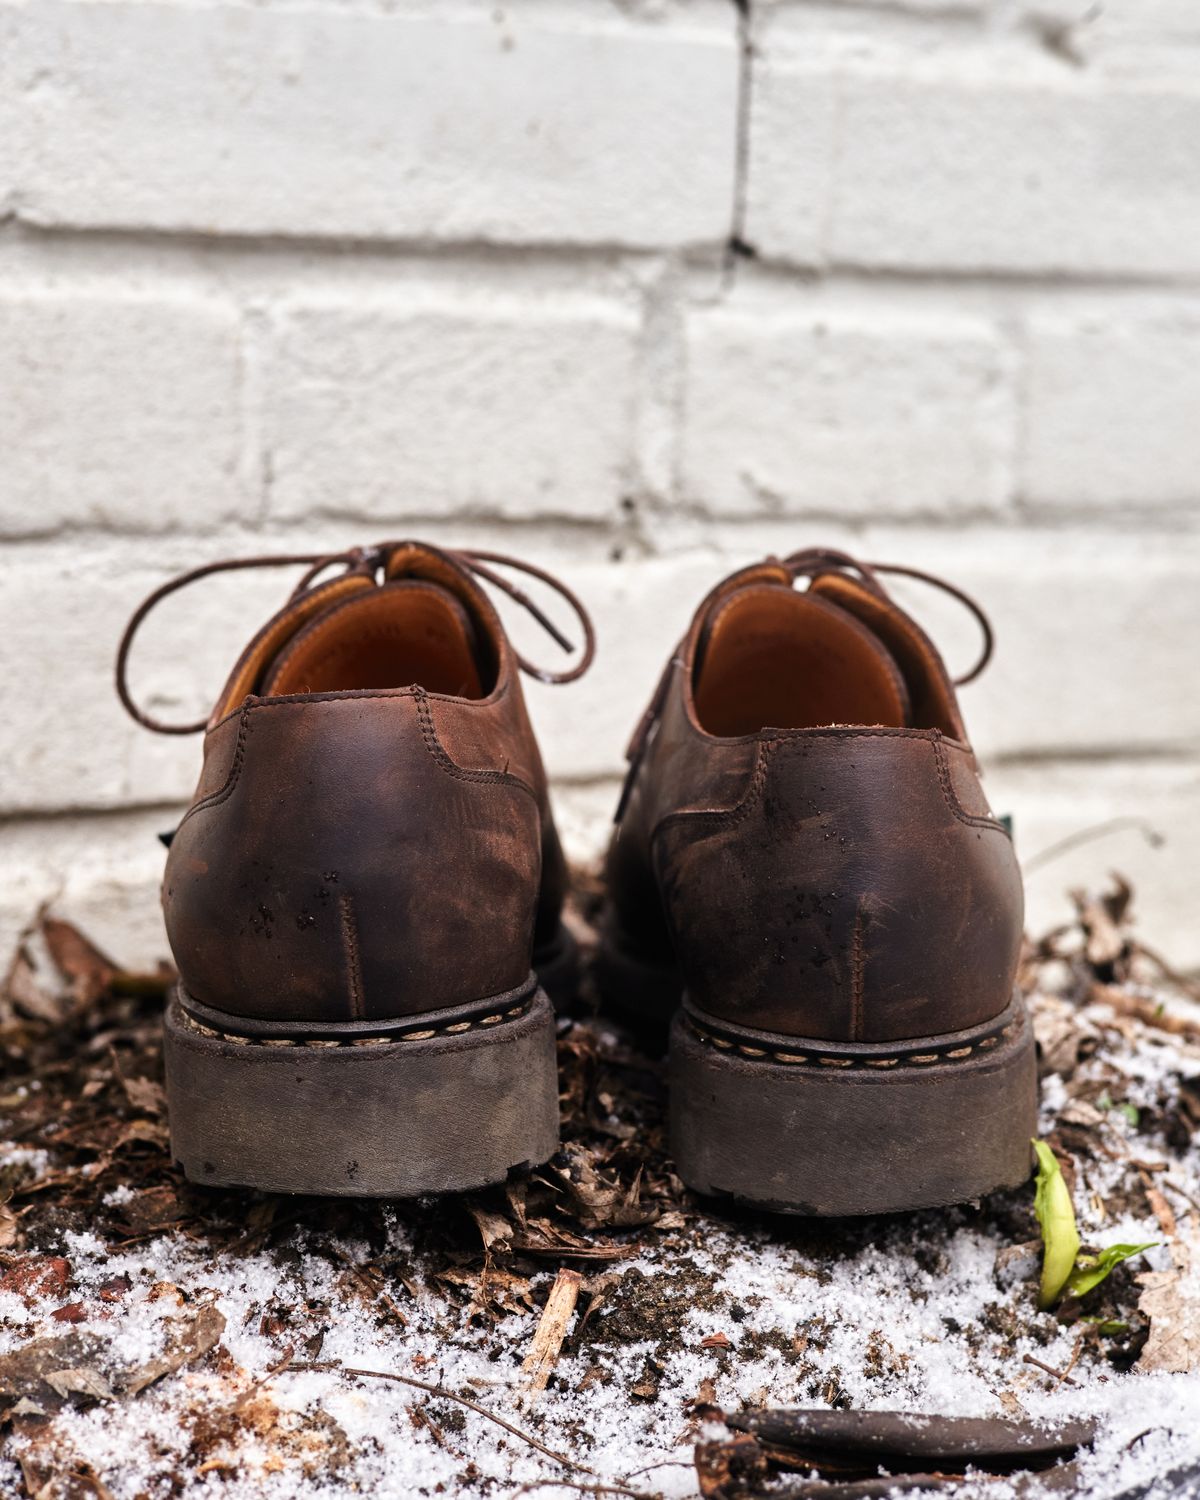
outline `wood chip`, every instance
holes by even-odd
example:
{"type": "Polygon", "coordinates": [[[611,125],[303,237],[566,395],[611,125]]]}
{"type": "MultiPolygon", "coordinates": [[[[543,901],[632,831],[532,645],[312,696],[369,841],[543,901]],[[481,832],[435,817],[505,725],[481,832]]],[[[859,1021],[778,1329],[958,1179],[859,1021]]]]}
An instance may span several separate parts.
{"type": "Polygon", "coordinates": [[[534,1399],[545,1387],[557,1361],[567,1328],[575,1308],[582,1278],[579,1272],[565,1268],[558,1271],[522,1369],[526,1377],[526,1392],[529,1399],[534,1399]]]}

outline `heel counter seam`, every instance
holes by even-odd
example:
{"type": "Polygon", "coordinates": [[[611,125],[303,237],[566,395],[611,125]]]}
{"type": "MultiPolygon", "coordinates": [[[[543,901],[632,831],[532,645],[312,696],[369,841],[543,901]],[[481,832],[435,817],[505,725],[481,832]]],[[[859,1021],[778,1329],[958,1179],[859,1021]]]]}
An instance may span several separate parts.
{"type": "Polygon", "coordinates": [[[522,790],[538,803],[538,798],[534,788],[522,778],[506,770],[467,770],[452,760],[439,739],[429,705],[429,696],[424,689],[417,687],[414,691],[419,727],[425,748],[441,770],[455,779],[478,784],[509,785],[522,790]]]}
{"type": "Polygon", "coordinates": [[[229,770],[221,787],[189,808],[177,827],[176,832],[195,814],[219,805],[231,796],[239,780],[244,763],[249,723],[250,705],[248,701],[241,710],[238,733],[229,770]]]}
{"type": "Polygon", "coordinates": [[[939,784],[947,807],[954,817],[966,825],[998,832],[1006,838],[1010,837],[1008,829],[995,818],[967,813],[959,801],[946,758],[940,732],[931,741],[939,784]]]}

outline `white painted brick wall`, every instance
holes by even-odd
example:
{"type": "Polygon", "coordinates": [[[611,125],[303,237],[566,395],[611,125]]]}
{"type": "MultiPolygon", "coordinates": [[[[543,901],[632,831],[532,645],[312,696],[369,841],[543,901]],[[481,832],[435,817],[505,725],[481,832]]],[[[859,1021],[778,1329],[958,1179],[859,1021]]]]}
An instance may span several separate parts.
{"type": "Polygon", "coordinates": [[[997,329],[981,319],[940,311],[929,316],[903,309],[828,310],[791,285],[772,283],[761,297],[730,296],[718,307],[692,310],[686,320],[681,488],[688,501],[718,515],[770,513],[783,517],[820,513],[859,517],[938,514],[948,518],[1005,509],[1011,502],[1015,396],[1010,353],[997,329]]]}
{"type": "MultiPolygon", "coordinates": [[[[942,571],[981,596],[999,628],[996,665],[963,699],[996,805],[1014,812],[1023,855],[1110,818],[1141,818],[1168,835],[1160,848],[1127,831],[1031,876],[1033,924],[1059,917],[1064,885],[1120,867],[1135,878],[1147,934],[1181,963],[1200,965],[1193,857],[1200,827],[1200,90],[1200,11],[1180,0],[750,0],[744,14],[729,0],[316,0],[303,8],[238,0],[0,0],[0,643],[9,690],[0,720],[0,949],[47,897],[134,962],[160,954],[155,830],[170,825],[196,776],[198,744],[147,736],[122,717],[109,685],[115,640],[133,603],[170,573],[219,555],[338,546],[405,532],[515,551],[560,571],[594,607],[602,643],[594,674],[575,688],[528,690],[574,852],[600,847],[629,730],[701,592],[733,564],[817,541],[942,571]]],[[[189,718],[204,709],[248,633],[290,586],[278,574],[209,582],[167,606],[133,663],[138,690],[159,713],[189,718]]],[[[975,649],[969,621],[922,590],[903,589],[960,665],[975,649]]],[[[555,648],[512,617],[524,648],[551,658],[555,648]]]]}
{"type": "Polygon", "coordinates": [[[397,504],[419,514],[462,513],[520,518],[535,514],[611,520],[630,481],[638,320],[636,307],[563,295],[478,297],[459,289],[457,295],[433,299],[425,291],[399,303],[354,295],[340,304],[294,307],[280,314],[267,357],[266,440],[271,456],[269,516],[295,523],[312,514],[378,514],[397,504]]]}
{"type": "Polygon", "coordinates": [[[232,308],[191,297],[173,299],[152,294],[97,294],[67,286],[0,283],[0,530],[7,535],[51,534],[63,527],[156,531],[239,517],[251,497],[239,482],[241,381],[238,319],[232,308]]]}

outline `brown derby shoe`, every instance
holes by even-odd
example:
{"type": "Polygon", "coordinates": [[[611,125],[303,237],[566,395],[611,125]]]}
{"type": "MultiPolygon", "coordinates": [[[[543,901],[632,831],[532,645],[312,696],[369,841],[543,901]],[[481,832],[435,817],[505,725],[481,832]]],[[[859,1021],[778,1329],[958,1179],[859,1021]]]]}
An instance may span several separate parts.
{"type": "Polygon", "coordinates": [[[205,728],[203,767],[194,800],[171,840],[162,889],[166,927],[180,976],[166,1014],[165,1061],[173,1153],[193,1181],[293,1192],[395,1197],[472,1188],[503,1179],[513,1165],[544,1162],[558,1146],[553,1012],[544,988],[570,989],[575,953],[560,920],[567,872],[548,804],[545,774],[521,693],[518,666],[548,681],[570,681],[587,669],[594,648],[590,620],[570,591],[535,567],[506,558],[400,541],[331,557],[258,558],[207,565],[155,591],[132,618],[118,655],[117,691],[138,722],[170,733],[205,728]],[[153,604],[177,587],[223,568],[309,563],[292,597],[247,645],[206,724],[163,726],[132,704],[124,680],[131,637],[153,604]],[[515,566],[557,589],[576,610],[586,635],[583,657],[570,672],[540,672],[517,656],[479,579],[486,579],[526,606],[565,648],[569,645],[533,602],[491,566],[515,566]]]}
{"type": "Polygon", "coordinates": [[[794,1213],[832,1215],[884,1212],[963,1201],[1028,1178],[1036,1111],[1034,1040],[1015,981],[1023,923],[1022,882],[1008,831],[989,810],[946,666],[922,630],[886,593],[878,574],[895,571],[938,585],[972,608],[984,627],[988,659],[992,633],[980,610],[954,587],[911,569],[861,564],[842,553],[814,550],[737,571],[709,593],[669,663],[629,749],[630,765],[606,865],[608,901],[596,971],[603,995],[618,1007],[671,1020],[670,1057],[672,1146],[681,1176],[692,1188],[794,1213]]]}

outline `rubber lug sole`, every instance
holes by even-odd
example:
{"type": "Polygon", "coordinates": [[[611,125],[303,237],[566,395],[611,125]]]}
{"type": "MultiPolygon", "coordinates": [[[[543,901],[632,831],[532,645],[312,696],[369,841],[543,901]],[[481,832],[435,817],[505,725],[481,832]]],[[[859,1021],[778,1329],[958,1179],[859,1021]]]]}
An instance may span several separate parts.
{"type": "Polygon", "coordinates": [[[545,992],[538,987],[521,1013],[447,1034],[348,1043],[231,1040],[189,1020],[176,989],[170,996],[164,1022],[164,1050],[172,1154],[190,1181],[202,1184],[252,1188],[283,1193],[402,1198],[478,1188],[504,1180],[513,1168],[544,1163],[558,1147],[558,1106],[554,1014],[545,992]]]}
{"type": "Polygon", "coordinates": [[[1023,1002],[1017,996],[990,1038],[973,1042],[963,1033],[902,1044],[903,1056],[889,1060],[879,1045],[835,1050],[831,1044],[794,1037],[759,1037],[752,1056],[724,1037],[716,1044],[681,1010],[672,1026],[669,1067],[671,1144],[680,1177],[695,1191],[798,1216],[851,1216],[888,1213],[964,1202],[1027,1181],[1031,1170],[1031,1138],[1036,1132],[1036,1065],[1034,1040],[1023,1002]]]}

